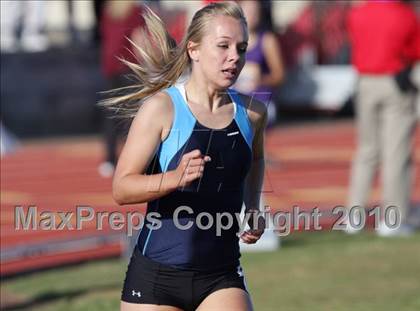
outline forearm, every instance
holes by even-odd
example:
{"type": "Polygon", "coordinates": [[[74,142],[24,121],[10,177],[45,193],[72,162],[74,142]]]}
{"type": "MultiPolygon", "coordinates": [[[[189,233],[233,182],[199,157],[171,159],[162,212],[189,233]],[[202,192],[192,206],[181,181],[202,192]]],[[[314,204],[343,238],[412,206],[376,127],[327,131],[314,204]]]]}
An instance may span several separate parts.
{"type": "Polygon", "coordinates": [[[115,180],[113,183],[113,197],[116,202],[121,205],[142,203],[154,200],[166,195],[176,190],[178,186],[178,182],[172,172],[167,172],[165,173],[155,174],[151,175],[133,174],[128,175],[115,180]]]}
{"type": "Polygon", "coordinates": [[[245,202],[246,211],[253,210],[259,210],[260,206],[260,200],[262,189],[264,176],[265,162],[263,157],[259,159],[254,159],[246,180],[245,183],[244,204],[245,202]]]}
{"type": "Polygon", "coordinates": [[[266,74],[262,75],[260,83],[261,86],[272,87],[276,87],[280,85],[282,83],[283,79],[283,73],[275,73],[277,74],[269,73],[271,74],[266,74]]]}
{"type": "Polygon", "coordinates": [[[251,214],[250,215],[248,220],[248,224],[252,230],[257,230],[261,229],[265,227],[265,221],[264,217],[261,217],[260,210],[260,202],[263,182],[264,176],[264,167],[265,169],[264,159],[257,159],[259,160],[254,160],[250,171],[247,177],[246,184],[246,193],[244,201],[245,205],[245,213],[251,214]]]}

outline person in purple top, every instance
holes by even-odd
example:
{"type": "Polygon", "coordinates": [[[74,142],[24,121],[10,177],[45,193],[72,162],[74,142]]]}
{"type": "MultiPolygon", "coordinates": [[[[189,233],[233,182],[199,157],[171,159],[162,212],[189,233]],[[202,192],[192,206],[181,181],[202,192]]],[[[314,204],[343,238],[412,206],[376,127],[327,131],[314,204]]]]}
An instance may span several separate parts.
{"type": "Polygon", "coordinates": [[[265,103],[268,109],[268,125],[272,125],[276,119],[276,107],[273,101],[272,94],[275,88],[279,86],[283,80],[284,75],[284,71],[279,43],[274,33],[271,31],[262,27],[262,21],[261,17],[262,9],[262,5],[260,1],[238,1],[248,22],[249,40],[249,44],[246,56],[246,63],[237,82],[234,86],[237,90],[253,97],[265,103]]]}

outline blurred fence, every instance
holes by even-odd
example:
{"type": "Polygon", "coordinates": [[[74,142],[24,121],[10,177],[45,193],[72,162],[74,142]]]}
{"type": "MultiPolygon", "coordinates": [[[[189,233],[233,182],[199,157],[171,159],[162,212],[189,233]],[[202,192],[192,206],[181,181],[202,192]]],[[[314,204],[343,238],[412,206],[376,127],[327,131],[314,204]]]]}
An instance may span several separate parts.
{"type": "Polygon", "coordinates": [[[87,133],[91,133],[98,130],[99,124],[97,103],[99,97],[97,92],[105,90],[104,81],[99,70],[98,51],[94,49],[55,49],[39,53],[28,53],[2,54],[0,59],[1,71],[1,117],[4,124],[10,131],[20,137],[87,133]]]}

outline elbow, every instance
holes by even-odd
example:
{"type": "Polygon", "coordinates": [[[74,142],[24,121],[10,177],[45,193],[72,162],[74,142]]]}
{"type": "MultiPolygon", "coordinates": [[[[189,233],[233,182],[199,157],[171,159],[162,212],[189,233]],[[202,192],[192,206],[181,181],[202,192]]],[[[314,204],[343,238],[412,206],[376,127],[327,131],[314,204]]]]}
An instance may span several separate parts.
{"type": "Polygon", "coordinates": [[[278,86],[282,84],[283,84],[283,83],[285,79],[285,75],[283,70],[281,70],[277,72],[275,76],[275,84],[278,86]]]}
{"type": "Polygon", "coordinates": [[[133,191],[132,186],[130,186],[129,181],[123,178],[114,179],[112,186],[112,196],[115,202],[119,205],[138,204],[147,202],[147,196],[140,191],[133,191]]]}
{"type": "Polygon", "coordinates": [[[123,206],[123,205],[136,204],[146,203],[148,201],[144,199],[143,198],[130,196],[121,191],[113,190],[112,195],[114,200],[118,205],[123,206]]]}
{"type": "Polygon", "coordinates": [[[125,197],[120,189],[113,187],[112,196],[115,202],[119,205],[123,205],[128,204],[126,197],[125,197]]]}
{"type": "Polygon", "coordinates": [[[282,85],[283,84],[285,80],[285,76],[283,72],[279,77],[278,81],[278,85],[282,85]]]}
{"type": "Polygon", "coordinates": [[[271,87],[277,87],[281,85],[283,83],[284,79],[284,74],[282,70],[280,71],[274,71],[269,75],[265,81],[263,79],[262,85],[268,86],[271,87]]]}
{"type": "Polygon", "coordinates": [[[128,198],[125,194],[125,192],[121,184],[122,184],[120,179],[116,179],[114,178],[112,186],[112,196],[114,200],[118,205],[122,205],[129,204],[128,199],[128,198]]]}

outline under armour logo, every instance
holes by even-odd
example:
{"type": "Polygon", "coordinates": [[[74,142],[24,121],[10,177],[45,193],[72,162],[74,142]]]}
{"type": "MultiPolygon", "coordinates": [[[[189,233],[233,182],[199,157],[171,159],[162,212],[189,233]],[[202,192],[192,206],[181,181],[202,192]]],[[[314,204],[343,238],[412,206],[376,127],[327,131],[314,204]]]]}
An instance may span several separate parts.
{"type": "Polygon", "coordinates": [[[243,272],[241,267],[239,266],[238,265],[237,272],[239,277],[243,277],[243,272]]]}
{"type": "Polygon", "coordinates": [[[135,290],[132,290],[132,296],[136,296],[140,298],[141,296],[141,292],[140,291],[136,292],[135,290]]]}

